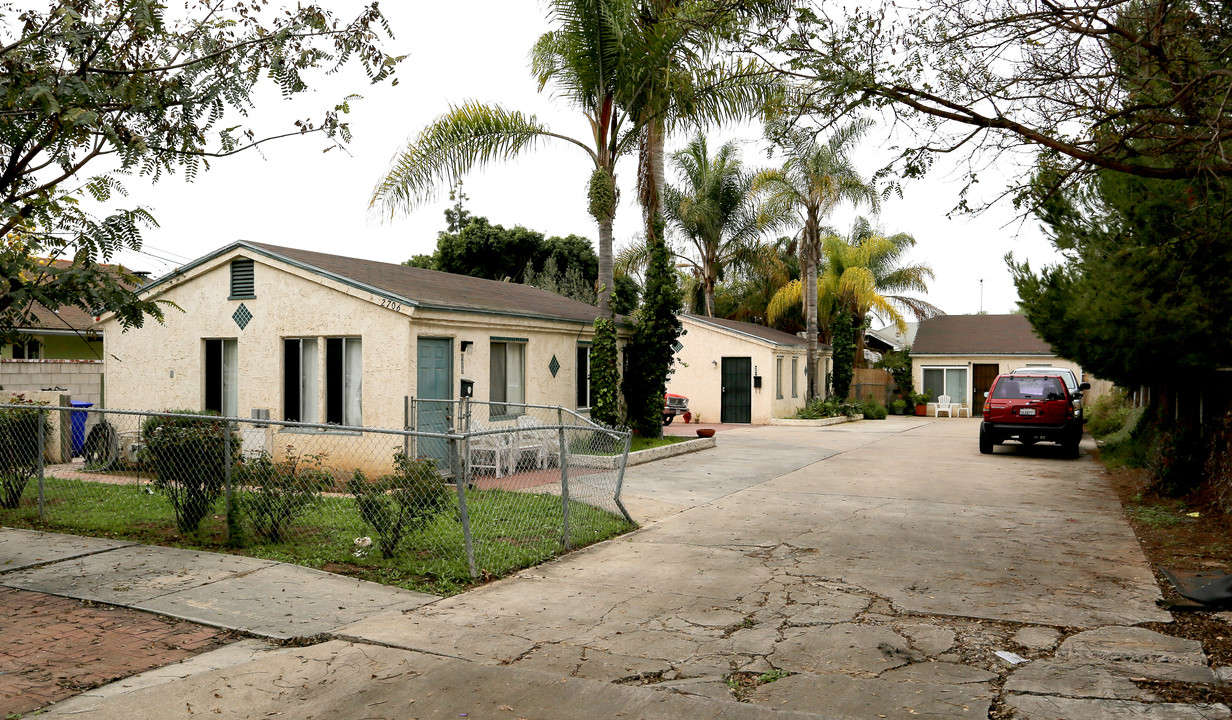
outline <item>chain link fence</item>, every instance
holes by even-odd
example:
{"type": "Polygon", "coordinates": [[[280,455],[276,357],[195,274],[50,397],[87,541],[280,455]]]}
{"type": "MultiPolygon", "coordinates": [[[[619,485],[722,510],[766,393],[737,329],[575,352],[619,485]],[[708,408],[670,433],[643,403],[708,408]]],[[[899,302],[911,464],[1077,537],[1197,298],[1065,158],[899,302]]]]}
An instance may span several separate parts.
{"type": "Polygon", "coordinates": [[[208,547],[229,546],[247,554],[298,563],[433,592],[448,592],[485,577],[499,576],[634,527],[620,497],[630,433],[600,426],[569,410],[555,407],[406,399],[407,427],[400,429],[363,428],[205,415],[187,411],[145,412],[0,403],[0,524],[208,547]]]}

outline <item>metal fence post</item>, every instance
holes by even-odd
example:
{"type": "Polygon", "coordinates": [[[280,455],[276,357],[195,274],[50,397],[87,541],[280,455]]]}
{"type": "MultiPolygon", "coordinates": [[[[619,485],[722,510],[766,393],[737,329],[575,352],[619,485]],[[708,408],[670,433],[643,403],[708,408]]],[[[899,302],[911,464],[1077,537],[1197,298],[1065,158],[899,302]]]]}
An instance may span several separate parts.
{"type": "Polygon", "coordinates": [[[620,499],[627,462],[631,444],[631,433],[625,437],[624,450],[621,459],[614,497],[614,501],[624,517],[628,522],[633,523],[634,521],[620,499]]]}
{"type": "MultiPolygon", "coordinates": [[[[37,458],[38,480],[38,505],[40,521],[45,523],[45,491],[44,482],[45,470],[44,457],[46,440],[45,435],[46,411],[40,407],[37,411],[38,418],[37,423],[37,458]]],[[[61,434],[64,428],[61,427],[61,434]]]]}
{"type": "Polygon", "coordinates": [[[236,525],[236,519],[233,512],[232,483],[232,467],[231,444],[232,422],[228,419],[224,424],[224,435],[223,439],[224,459],[225,505],[225,513],[227,528],[228,542],[233,541],[238,537],[236,525]]]}
{"type": "Polygon", "coordinates": [[[568,453],[563,423],[563,410],[557,407],[557,422],[558,440],[560,451],[559,462],[561,477],[562,501],[562,548],[567,551],[571,549],[571,544],[569,524],[569,512],[570,508],[567,451],[568,453]]]}
{"type": "Polygon", "coordinates": [[[459,517],[463,532],[465,552],[466,553],[469,573],[472,579],[478,579],[479,575],[476,568],[472,536],[466,502],[466,489],[467,479],[461,475],[462,468],[459,462],[460,455],[458,449],[459,439],[455,437],[450,439],[450,443],[454,446],[451,454],[453,461],[454,480],[459,502],[459,517]]]}
{"type": "Polygon", "coordinates": [[[410,435],[404,431],[410,430],[410,400],[409,396],[404,396],[404,424],[403,428],[404,432],[403,440],[403,454],[406,459],[411,459],[409,443],[410,443],[410,435]]]}

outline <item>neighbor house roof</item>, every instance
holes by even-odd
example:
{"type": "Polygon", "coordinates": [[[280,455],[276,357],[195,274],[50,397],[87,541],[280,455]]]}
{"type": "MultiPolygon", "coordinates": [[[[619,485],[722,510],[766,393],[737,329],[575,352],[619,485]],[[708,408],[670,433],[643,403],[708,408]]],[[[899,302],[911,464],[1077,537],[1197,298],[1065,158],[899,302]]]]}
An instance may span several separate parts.
{"type": "Polygon", "coordinates": [[[1036,334],[1025,316],[1012,314],[1008,315],[947,315],[930,318],[920,323],[912,349],[912,355],[1055,355],[1051,347],[1036,334]]]}
{"type": "MultiPolygon", "coordinates": [[[[54,311],[49,309],[40,303],[35,302],[29,306],[28,319],[19,329],[26,331],[44,331],[48,334],[67,334],[74,335],[87,331],[94,330],[94,314],[74,305],[65,305],[54,311]]],[[[123,266],[99,263],[98,267],[123,277],[130,273],[123,266]]],[[[57,268],[66,268],[74,263],[70,260],[59,260],[41,259],[39,261],[57,268]]]]}
{"type": "MultiPolygon", "coordinates": [[[[807,345],[804,338],[772,328],[752,323],[689,314],[684,316],[694,321],[718,327],[778,345],[803,347],[807,345]]],[[[818,347],[828,347],[823,344],[818,347]]]]}
{"type": "Polygon", "coordinates": [[[880,340],[892,349],[899,350],[912,345],[918,329],[919,323],[906,323],[907,333],[901,333],[893,324],[880,329],[866,331],[866,336],[872,336],[880,340]]]}
{"type": "Polygon", "coordinates": [[[241,249],[295,266],[412,306],[425,308],[497,314],[592,323],[599,312],[594,306],[520,283],[503,282],[388,263],[247,241],[238,241],[187,265],[147,286],[146,290],[152,289],[175,276],[235,249],[241,249]]]}

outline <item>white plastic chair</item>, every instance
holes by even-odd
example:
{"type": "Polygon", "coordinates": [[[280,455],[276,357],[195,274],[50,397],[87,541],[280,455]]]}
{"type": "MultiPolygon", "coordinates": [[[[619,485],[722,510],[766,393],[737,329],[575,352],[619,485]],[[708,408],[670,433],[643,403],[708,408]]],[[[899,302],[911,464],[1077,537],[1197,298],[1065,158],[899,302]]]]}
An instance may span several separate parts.
{"type": "Polygon", "coordinates": [[[560,455],[559,440],[555,431],[542,429],[542,424],[535,418],[528,415],[522,415],[517,418],[518,429],[513,449],[513,461],[515,465],[524,452],[535,452],[535,465],[542,470],[547,467],[548,459],[551,455],[560,455]]]}
{"type": "MultiPolygon", "coordinates": [[[[468,441],[468,463],[472,471],[476,469],[492,469],[495,477],[500,478],[512,472],[513,460],[513,451],[510,434],[501,433],[471,437],[468,441]]],[[[470,432],[481,432],[488,429],[480,420],[472,420],[469,427],[470,432]]]]}
{"type": "Polygon", "coordinates": [[[954,417],[953,412],[954,405],[951,401],[950,395],[942,395],[937,398],[936,407],[936,416],[940,417],[943,411],[949,417],[954,417]]]}

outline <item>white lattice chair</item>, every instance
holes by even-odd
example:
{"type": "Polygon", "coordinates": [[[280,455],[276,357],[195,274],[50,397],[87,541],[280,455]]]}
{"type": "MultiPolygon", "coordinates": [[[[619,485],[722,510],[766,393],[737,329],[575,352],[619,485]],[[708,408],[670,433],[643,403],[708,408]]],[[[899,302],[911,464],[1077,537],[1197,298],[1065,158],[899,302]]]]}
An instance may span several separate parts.
{"type": "Polygon", "coordinates": [[[949,417],[954,417],[953,412],[954,412],[955,404],[951,402],[950,396],[946,395],[942,395],[937,398],[936,407],[936,416],[940,417],[943,412],[949,417]]]}
{"type": "Polygon", "coordinates": [[[535,466],[541,469],[547,468],[549,457],[560,454],[560,445],[556,431],[542,428],[542,424],[534,417],[527,415],[520,415],[517,419],[518,432],[516,433],[513,448],[513,461],[515,465],[524,453],[532,451],[535,455],[535,466]]]}
{"type": "MultiPolygon", "coordinates": [[[[473,436],[468,441],[468,464],[471,470],[491,469],[497,479],[513,471],[514,456],[511,432],[494,434],[473,436]]],[[[480,420],[472,420],[469,427],[470,432],[482,432],[489,429],[480,420]]]]}

